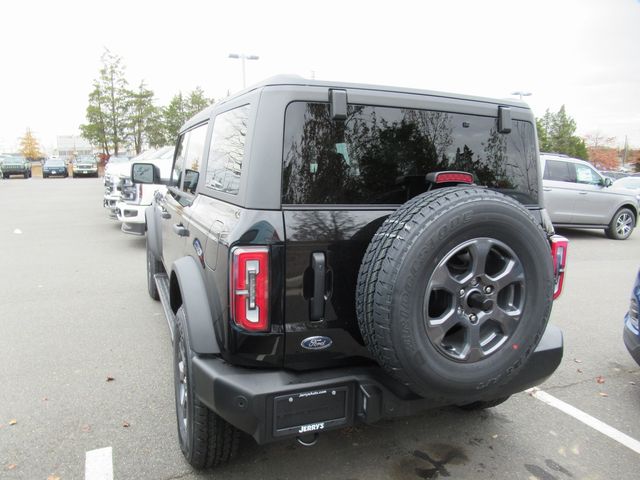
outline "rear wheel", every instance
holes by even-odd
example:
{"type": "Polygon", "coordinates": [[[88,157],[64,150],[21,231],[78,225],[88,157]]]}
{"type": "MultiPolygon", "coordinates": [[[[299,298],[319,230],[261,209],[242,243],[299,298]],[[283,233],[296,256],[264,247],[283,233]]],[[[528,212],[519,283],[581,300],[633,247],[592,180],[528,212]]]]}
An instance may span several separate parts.
{"type": "Polygon", "coordinates": [[[239,431],[212,411],[197,398],[194,392],[192,361],[193,355],[190,346],[184,308],[180,307],[176,315],[176,337],[174,343],[174,377],[178,430],[180,447],[187,461],[196,469],[202,469],[209,468],[226,463],[233,458],[237,450],[239,441],[239,431]]]}
{"type": "Polygon", "coordinates": [[[619,240],[625,240],[630,236],[635,226],[636,220],[632,211],[627,208],[620,208],[613,217],[607,229],[605,229],[605,233],[608,238],[619,240]]]}
{"type": "Polygon", "coordinates": [[[358,278],[357,312],[361,332],[372,354],[388,372],[421,396],[443,403],[462,404],[476,398],[504,397],[504,387],[524,364],[537,345],[547,324],[552,302],[553,276],[550,248],[544,232],[525,208],[515,200],[493,191],[471,187],[458,187],[438,190],[421,195],[401,207],[383,223],[368,248],[358,278]]]}

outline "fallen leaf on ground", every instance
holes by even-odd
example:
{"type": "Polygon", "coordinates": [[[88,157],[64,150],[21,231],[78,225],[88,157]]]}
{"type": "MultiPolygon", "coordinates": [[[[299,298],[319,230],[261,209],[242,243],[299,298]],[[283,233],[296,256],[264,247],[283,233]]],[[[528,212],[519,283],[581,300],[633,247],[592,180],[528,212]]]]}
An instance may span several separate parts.
{"type": "Polygon", "coordinates": [[[91,425],[87,424],[83,424],[85,425],[82,425],[81,430],[83,432],[88,433],[92,431],[92,429],[91,425]]]}
{"type": "Polygon", "coordinates": [[[576,358],[574,358],[574,362],[577,363],[582,363],[582,360],[580,360],[576,358]]]}
{"type": "Polygon", "coordinates": [[[636,385],[636,382],[632,381],[630,381],[629,384],[632,385],[636,385]]]}
{"type": "Polygon", "coordinates": [[[579,368],[577,370],[577,373],[581,373],[580,374],[584,372],[579,368]]]}
{"type": "Polygon", "coordinates": [[[499,435],[495,434],[493,435],[492,436],[493,440],[494,439],[498,438],[498,436],[499,435]]]}
{"type": "Polygon", "coordinates": [[[10,423],[8,424],[12,426],[17,424],[17,420],[16,419],[12,419],[8,422],[10,423]]]}
{"type": "Polygon", "coordinates": [[[60,480],[60,477],[56,475],[51,475],[47,477],[47,480],[60,480]]]}
{"type": "Polygon", "coordinates": [[[7,465],[7,469],[10,470],[16,469],[17,465],[12,463],[12,464],[7,465]]]}
{"type": "Polygon", "coordinates": [[[130,425],[130,423],[126,421],[124,421],[122,425],[124,428],[128,428],[130,425]]]}
{"type": "Polygon", "coordinates": [[[609,395],[607,393],[601,392],[598,394],[603,397],[608,397],[609,395]]]}
{"type": "Polygon", "coordinates": [[[43,396],[42,401],[48,401],[48,397],[44,397],[43,396]]]}
{"type": "Polygon", "coordinates": [[[597,376],[596,378],[596,382],[599,384],[604,384],[605,382],[605,380],[603,376],[597,376]]]}
{"type": "Polygon", "coordinates": [[[106,379],[107,382],[110,382],[115,380],[114,377],[110,376],[107,376],[106,379]]]}

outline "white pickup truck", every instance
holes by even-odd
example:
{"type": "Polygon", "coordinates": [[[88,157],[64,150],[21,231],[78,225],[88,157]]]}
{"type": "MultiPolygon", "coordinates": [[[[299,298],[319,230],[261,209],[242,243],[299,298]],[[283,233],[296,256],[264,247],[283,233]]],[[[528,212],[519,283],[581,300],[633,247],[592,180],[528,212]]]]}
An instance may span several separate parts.
{"type": "MultiPolygon", "coordinates": [[[[115,203],[115,214],[117,218],[122,224],[121,230],[125,233],[135,235],[144,235],[146,230],[145,211],[147,207],[151,205],[156,192],[165,193],[166,189],[166,185],[150,184],[134,184],[131,180],[130,175],[131,164],[129,164],[129,171],[127,176],[121,179],[120,188],[121,199],[115,203]]],[[[156,165],[160,170],[162,180],[169,179],[174,153],[174,146],[161,148],[141,161],[137,158],[135,163],[148,163],[156,165]]]]}

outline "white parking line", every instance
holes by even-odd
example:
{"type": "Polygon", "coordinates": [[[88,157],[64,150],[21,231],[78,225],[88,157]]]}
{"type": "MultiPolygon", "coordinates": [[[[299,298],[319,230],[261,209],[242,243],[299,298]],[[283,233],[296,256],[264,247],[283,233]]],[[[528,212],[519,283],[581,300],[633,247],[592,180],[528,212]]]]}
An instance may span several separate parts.
{"type": "Polygon", "coordinates": [[[86,452],[85,469],[85,480],[113,480],[112,448],[113,447],[104,447],[106,448],[97,449],[86,452]]]}
{"type": "Polygon", "coordinates": [[[584,412],[566,403],[535,387],[525,391],[541,401],[560,410],[621,444],[639,454],[640,454],[640,442],[584,412]]]}

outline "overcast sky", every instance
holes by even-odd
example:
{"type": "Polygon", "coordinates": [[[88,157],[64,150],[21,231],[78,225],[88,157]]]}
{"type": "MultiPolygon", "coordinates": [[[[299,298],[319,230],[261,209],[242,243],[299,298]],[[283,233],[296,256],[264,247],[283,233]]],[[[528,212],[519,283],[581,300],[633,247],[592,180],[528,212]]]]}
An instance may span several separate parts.
{"type": "Polygon", "coordinates": [[[233,52],[260,55],[260,60],[246,62],[247,84],[281,73],[292,73],[315,78],[412,87],[505,98],[517,90],[533,93],[527,100],[538,117],[548,108],[555,112],[563,104],[577,123],[579,135],[595,132],[614,137],[621,146],[627,134],[631,146],[640,147],[640,0],[532,0],[348,1],[204,1],[122,0],[44,1],[25,0],[0,2],[0,149],[13,148],[29,126],[47,149],[55,146],[56,135],[79,134],[78,126],[85,121],[87,98],[100,67],[100,57],[105,47],[123,58],[128,81],[134,86],[144,79],[161,105],[167,103],[175,93],[201,86],[210,97],[219,98],[242,88],[241,61],[227,58],[233,52]]]}

